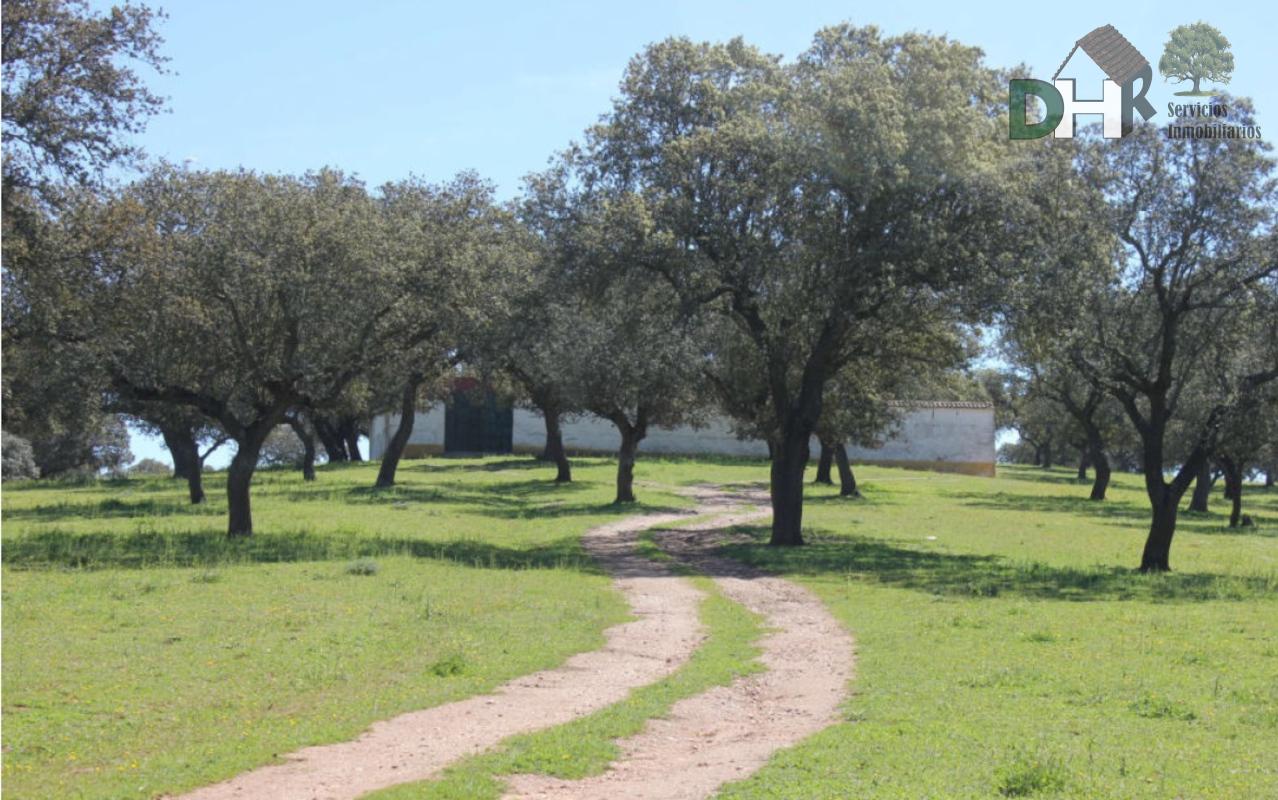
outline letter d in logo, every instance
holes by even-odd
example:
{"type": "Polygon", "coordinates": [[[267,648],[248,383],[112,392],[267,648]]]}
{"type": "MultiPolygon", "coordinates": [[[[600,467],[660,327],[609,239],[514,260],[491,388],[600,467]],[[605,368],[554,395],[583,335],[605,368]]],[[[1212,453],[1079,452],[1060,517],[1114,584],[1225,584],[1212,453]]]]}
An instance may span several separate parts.
{"type": "Polygon", "coordinates": [[[1036,139],[1041,138],[1053,132],[1064,116],[1064,103],[1062,95],[1053,85],[1045,81],[1033,79],[1018,79],[1009,82],[1010,139],[1036,139]],[[1044,118],[1041,122],[1030,124],[1026,122],[1026,95],[1038,97],[1045,105],[1047,110],[1044,118]]]}

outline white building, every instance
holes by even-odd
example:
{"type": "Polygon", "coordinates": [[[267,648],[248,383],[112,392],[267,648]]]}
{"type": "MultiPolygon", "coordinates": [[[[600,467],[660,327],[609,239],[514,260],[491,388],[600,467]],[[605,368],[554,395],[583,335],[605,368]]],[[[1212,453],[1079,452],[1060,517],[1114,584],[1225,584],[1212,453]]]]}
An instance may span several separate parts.
{"type": "MultiPolygon", "coordinates": [[[[995,471],[995,430],[993,405],[987,403],[938,401],[912,404],[896,436],[868,448],[849,446],[849,458],[854,462],[994,477],[995,471]]],[[[737,439],[725,418],[712,419],[707,427],[652,428],[639,447],[640,454],[714,454],[766,458],[768,454],[764,441],[737,439]]],[[[564,445],[570,455],[613,455],[619,447],[619,435],[612,423],[589,416],[562,425],[564,445]]],[[[455,413],[442,404],[417,414],[404,457],[417,458],[444,453],[446,442],[459,440],[448,433],[449,415],[455,413]]],[[[483,447],[492,452],[536,453],[544,447],[545,429],[541,414],[517,408],[497,412],[509,416],[510,438],[508,447],[483,447]]],[[[375,417],[370,428],[370,458],[380,459],[399,422],[399,414],[385,414],[375,417]]],[[[480,448],[452,446],[449,450],[472,451],[480,448]]],[[[503,445],[506,440],[503,431],[496,437],[503,445]]]]}

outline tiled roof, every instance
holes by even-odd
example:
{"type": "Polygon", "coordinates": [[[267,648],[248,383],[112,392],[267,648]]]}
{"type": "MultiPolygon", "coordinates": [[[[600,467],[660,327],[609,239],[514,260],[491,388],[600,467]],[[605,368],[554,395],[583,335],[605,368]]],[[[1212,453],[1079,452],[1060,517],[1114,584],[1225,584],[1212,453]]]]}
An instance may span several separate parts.
{"type": "Polygon", "coordinates": [[[1121,86],[1133,79],[1149,62],[1111,25],[1105,25],[1092,31],[1076,42],[1100,68],[1113,80],[1121,86]]]}

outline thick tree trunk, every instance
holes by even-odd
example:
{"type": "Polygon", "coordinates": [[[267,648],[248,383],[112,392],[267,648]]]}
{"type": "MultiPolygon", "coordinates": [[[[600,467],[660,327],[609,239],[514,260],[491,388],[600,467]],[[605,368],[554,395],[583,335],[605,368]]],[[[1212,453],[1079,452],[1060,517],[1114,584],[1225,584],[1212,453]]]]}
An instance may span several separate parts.
{"type": "Polygon", "coordinates": [[[1090,465],[1090,459],[1088,454],[1085,450],[1080,456],[1079,464],[1077,474],[1077,480],[1082,481],[1087,480],[1088,475],[1087,472],[1090,465]]]}
{"type": "Polygon", "coordinates": [[[566,483],[572,481],[571,466],[564,449],[560,419],[560,414],[557,408],[542,408],[546,431],[545,445],[540,460],[554,461],[557,466],[557,472],[556,483],[566,483]]]}
{"type": "Polygon", "coordinates": [[[846,447],[842,442],[834,447],[834,456],[837,463],[840,477],[841,496],[857,498],[862,497],[857,486],[856,480],[847,455],[846,447]]]}
{"type": "Polygon", "coordinates": [[[193,433],[190,429],[177,426],[170,428],[161,425],[162,438],[174,461],[174,478],[184,478],[188,484],[188,491],[191,504],[198,504],[204,502],[205,494],[202,484],[202,460],[199,454],[199,448],[193,433]]]}
{"type": "Polygon", "coordinates": [[[424,377],[415,375],[410,377],[401,399],[401,419],[384,452],[375,485],[376,488],[388,488],[394,486],[397,468],[412,432],[415,421],[418,391],[424,377]]]}
{"type": "Polygon", "coordinates": [[[1241,521],[1243,471],[1243,465],[1228,457],[1223,457],[1222,464],[1225,478],[1226,496],[1232,501],[1229,526],[1234,529],[1239,526],[1241,521]]]}
{"type": "Polygon", "coordinates": [[[1050,442],[1043,446],[1042,462],[1041,465],[1044,469],[1048,469],[1052,468],[1054,464],[1052,447],[1050,442]]]}
{"type": "Polygon", "coordinates": [[[639,442],[642,437],[637,435],[628,427],[621,430],[622,436],[621,446],[619,451],[618,470],[616,483],[617,491],[614,503],[619,504],[637,502],[633,490],[634,470],[639,442]]]}
{"type": "Polygon", "coordinates": [[[834,448],[824,438],[818,438],[820,446],[820,453],[817,471],[814,484],[833,485],[832,474],[832,464],[834,457],[834,448]]]}
{"type": "Polygon", "coordinates": [[[184,429],[180,426],[169,427],[161,425],[160,429],[163,441],[171,456],[174,464],[173,479],[186,479],[193,470],[194,463],[198,458],[198,446],[190,430],[184,429]]]}
{"type": "Polygon", "coordinates": [[[253,530],[250,497],[251,480],[257,465],[263,443],[274,426],[259,422],[246,430],[241,438],[236,439],[237,451],[228,470],[227,481],[227,492],[229,517],[228,534],[231,538],[251,536],[253,530]]]}
{"type": "Polygon", "coordinates": [[[1189,507],[1189,511],[1205,513],[1209,511],[1209,501],[1210,493],[1216,481],[1209,462],[1204,462],[1197,475],[1189,507]]]}
{"type": "Polygon", "coordinates": [[[809,431],[793,431],[788,433],[781,442],[775,445],[771,469],[771,496],[773,508],[773,519],[770,546],[798,546],[804,544],[802,529],[804,474],[810,455],[809,443],[810,435],[809,431]]]}
{"type": "MultiPolygon", "coordinates": [[[[1140,572],[1163,572],[1170,571],[1169,559],[1170,549],[1176,526],[1178,509],[1180,498],[1166,485],[1162,483],[1162,497],[1155,498],[1151,492],[1152,517],[1151,525],[1141,560],[1140,572]]],[[[1163,483],[1160,475],[1159,482],[1163,483]]]]}

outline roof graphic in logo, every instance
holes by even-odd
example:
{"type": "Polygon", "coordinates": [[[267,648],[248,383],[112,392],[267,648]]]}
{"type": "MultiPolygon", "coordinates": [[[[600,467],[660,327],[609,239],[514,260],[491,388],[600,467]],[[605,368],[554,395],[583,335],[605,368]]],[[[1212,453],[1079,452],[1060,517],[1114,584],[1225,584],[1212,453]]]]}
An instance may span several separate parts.
{"type": "Polygon", "coordinates": [[[1108,77],[1120,86],[1127,84],[1139,75],[1150,63],[1113,25],[1106,25],[1095,29],[1077,41],[1075,46],[1057,71],[1053,81],[1058,77],[1079,46],[1108,77]]]}

